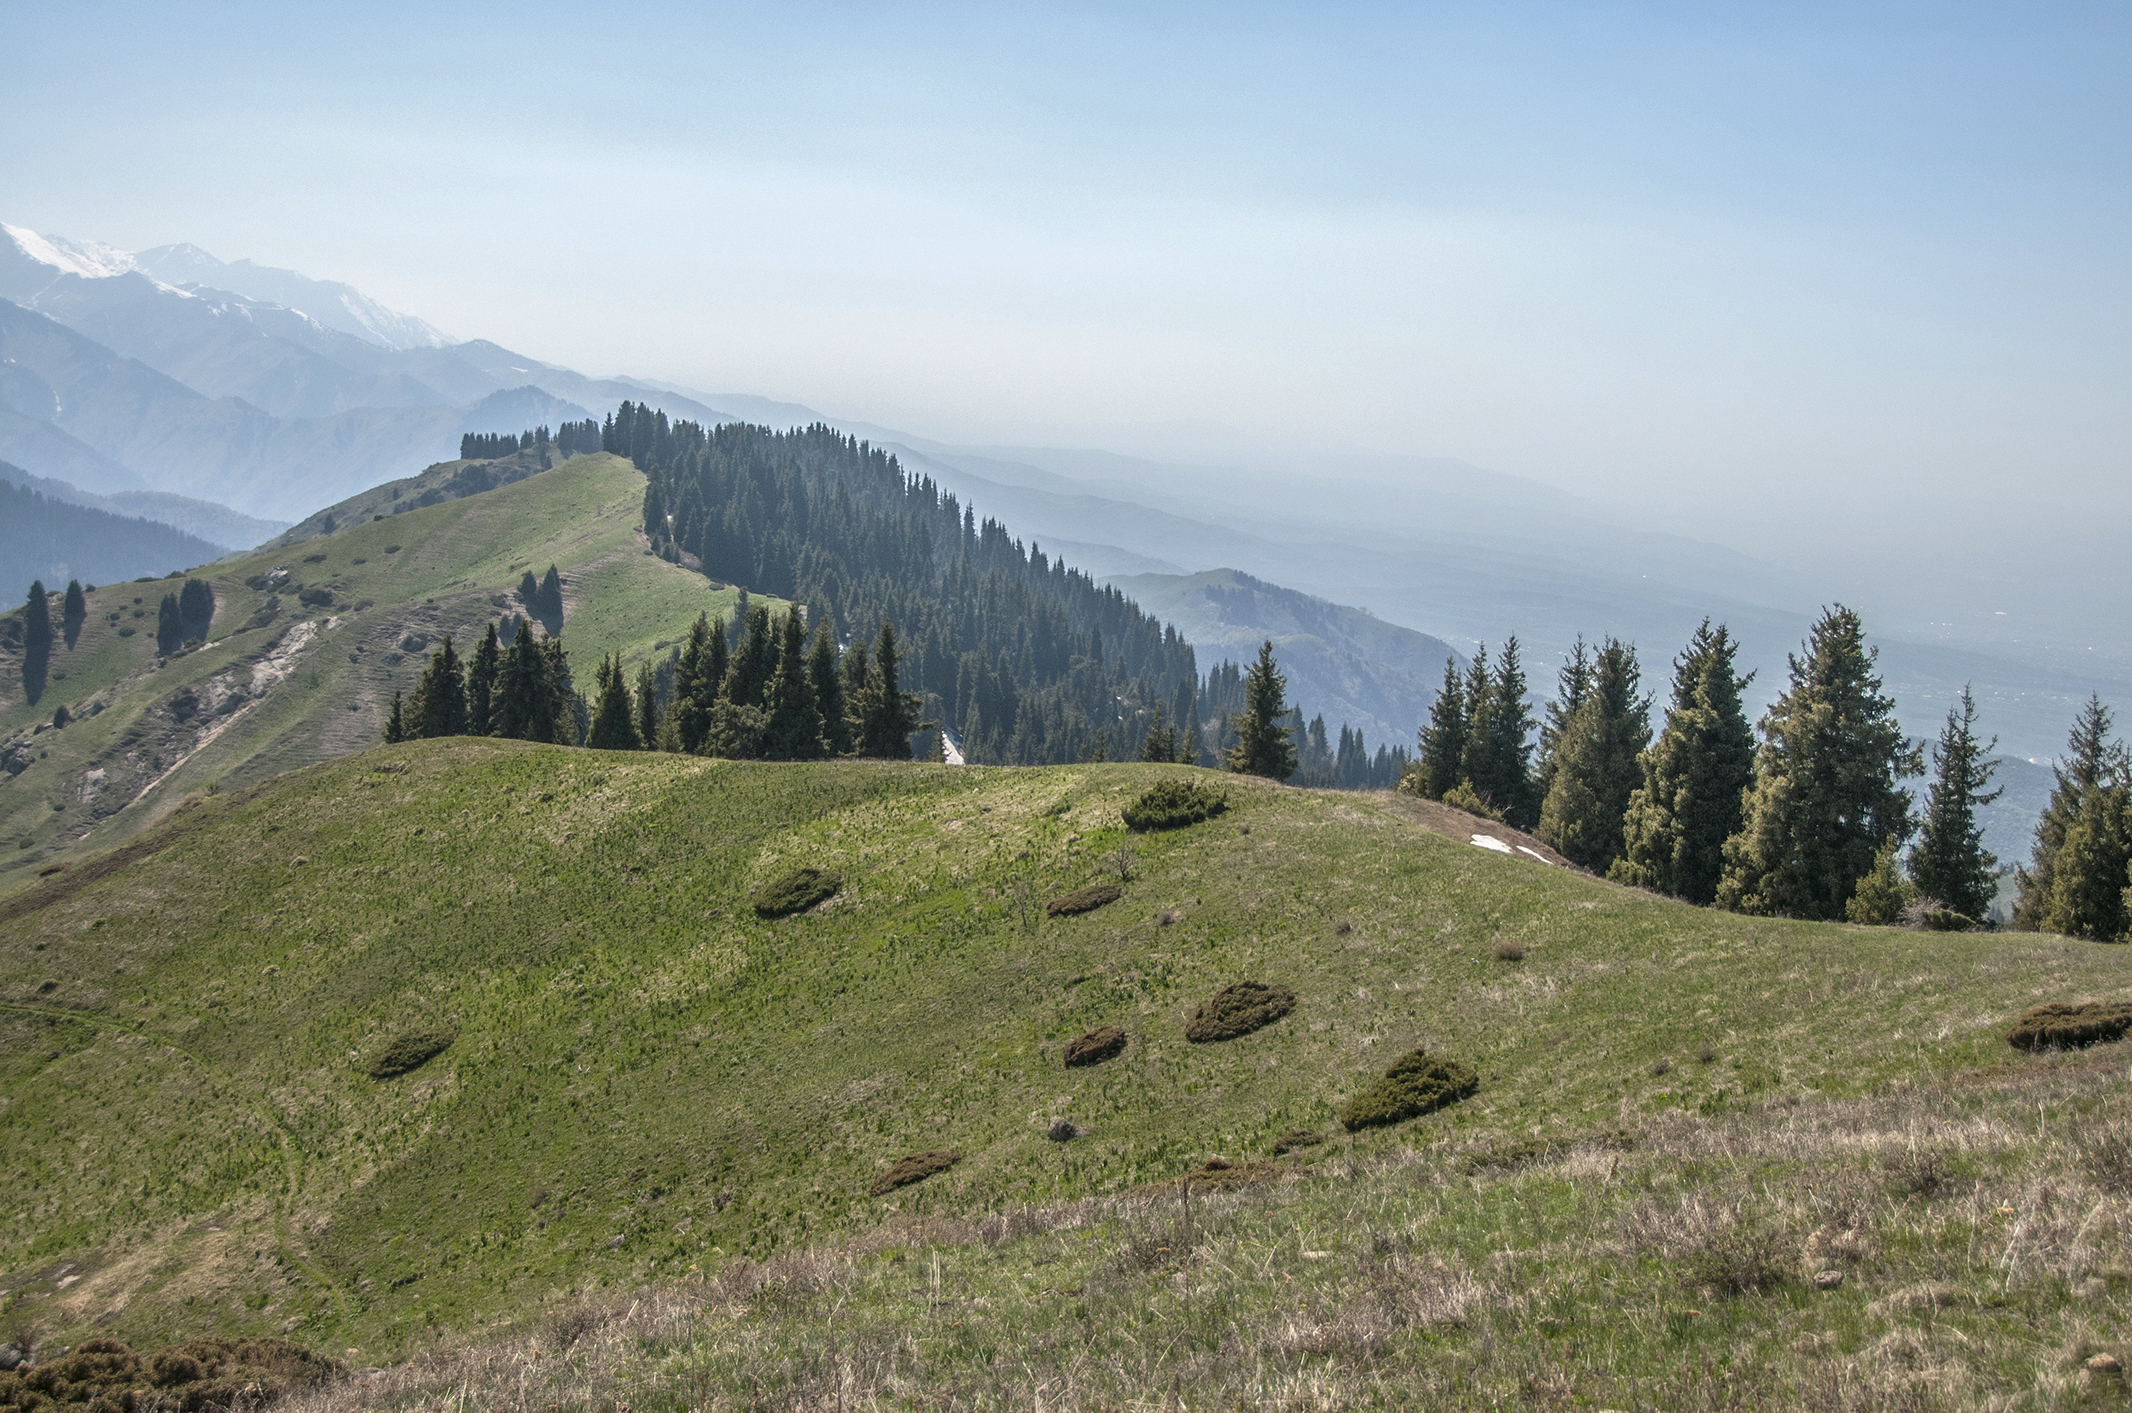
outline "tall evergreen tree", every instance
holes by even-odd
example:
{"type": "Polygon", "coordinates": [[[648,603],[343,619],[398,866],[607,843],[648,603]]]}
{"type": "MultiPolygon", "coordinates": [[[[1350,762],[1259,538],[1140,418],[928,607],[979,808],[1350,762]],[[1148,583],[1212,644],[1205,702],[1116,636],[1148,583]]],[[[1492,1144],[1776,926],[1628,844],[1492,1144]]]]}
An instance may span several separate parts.
{"type": "Polygon", "coordinates": [[[2054,862],[2049,902],[2041,920],[2042,930],[2098,941],[2129,940],[2127,910],[2128,872],[2132,872],[2132,788],[2119,773],[2099,779],[2083,793],[2079,809],[2066,829],[2054,862]]]}
{"type": "Polygon", "coordinates": [[[402,694],[396,689],[383,738],[385,744],[392,745],[402,743],[406,738],[403,714],[402,694]]]}
{"type": "Polygon", "coordinates": [[[467,733],[476,736],[489,736],[494,728],[493,699],[502,651],[496,625],[492,620],[486,626],[483,638],[468,666],[466,675],[467,733]]]}
{"type": "Polygon", "coordinates": [[[405,733],[408,739],[465,735],[468,727],[467,690],[463,667],[455,652],[451,634],[446,634],[417,683],[404,724],[405,733]]]}
{"type": "Polygon", "coordinates": [[[1297,770],[1298,759],[1293,737],[1282,725],[1289,709],[1285,701],[1286,678],[1277,670],[1270,639],[1263,642],[1256,660],[1245,675],[1245,709],[1230,720],[1238,742],[1229,752],[1226,763],[1230,771],[1284,781],[1297,770]]]}
{"type": "Polygon", "coordinates": [[[608,750],[637,750],[641,744],[635,717],[635,705],[631,700],[618,653],[601,659],[595,674],[595,698],[585,744],[590,748],[608,750]]]}
{"type": "Polygon", "coordinates": [[[492,734],[502,737],[552,743],[558,739],[557,719],[562,706],[551,678],[551,662],[541,643],[532,639],[529,620],[519,619],[513,644],[502,655],[492,699],[492,734]]]}
{"type": "Polygon", "coordinates": [[[662,718],[661,704],[656,675],[650,660],[640,663],[635,685],[636,722],[640,748],[647,750],[657,749],[662,718]]]}
{"type": "Polygon", "coordinates": [[[857,744],[846,688],[847,679],[839,669],[835,641],[826,616],[815,630],[808,660],[808,672],[813,685],[816,705],[821,715],[824,746],[831,756],[851,755],[857,744]]]}
{"type": "Polygon", "coordinates": [[[26,699],[33,704],[39,700],[46,685],[54,638],[49,612],[48,595],[39,579],[31,584],[25,603],[25,649],[22,670],[26,699]]]}
{"type": "Polygon", "coordinates": [[[1534,799],[1530,760],[1533,723],[1516,636],[1506,640],[1491,676],[1477,670],[1469,675],[1468,735],[1462,762],[1465,781],[1482,800],[1502,812],[1505,821],[1519,828],[1531,828],[1537,819],[1538,802],[1534,799]]]}
{"type": "Polygon", "coordinates": [[[1934,773],[1919,826],[1918,841],[1908,860],[1908,874],[1921,896],[1936,899],[1942,906],[1975,919],[1983,919],[1997,892],[1996,857],[1985,850],[1975,810],[1998,799],[2004,791],[1987,789],[1997,764],[1987,758],[1998,742],[1979,745],[1975,732],[1976,709],[1970,687],[1965,684],[1957,706],[1951,710],[1933,751],[1934,773]]]}
{"type": "Polygon", "coordinates": [[[772,676],[776,669],[778,648],[768,607],[758,602],[748,610],[745,635],[731,657],[721,695],[735,705],[762,708],[765,703],[772,676]]]}
{"type": "Polygon", "coordinates": [[[709,727],[710,714],[723,686],[725,633],[723,619],[714,628],[703,614],[699,614],[677,659],[668,718],[673,721],[679,749],[693,754],[701,748],[709,727]]]}
{"type": "Polygon", "coordinates": [[[1633,647],[1610,637],[1590,660],[1572,663],[1579,670],[1574,684],[1564,680],[1580,699],[1555,736],[1552,778],[1538,818],[1538,835],[1568,859],[1595,872],[1605,873],[1622,853],[1625,812],[1639,779],[1638,756],[1650,743],[1649,697],[1640,695],[1640,670],[1633,647]]]}
{"type": "Polygon", "coordinates": [[[159,655],[168,656],[179,651],[185,640],[182,617],[177,596],[173,594],[164,594],[158,608],[157,639],[159,655]]]}
{"type": "Polygon", "coordinates": [[[1570,721],[1586,698],[1592,681],[1594,665],[1590,648],[1580,634],[1559,672],[1556,698],[1545,705],[1540,722],[1540,736],[1536,773],[1536,790],[1543,803],[1553,783],[1555,757],[1570,721]]]}
{"type": "Polygon", "coordinates": [[[900,689],[898,643],[893,625],[884,619],[867,677],[860,709],[859,755],[870,758],[907,760],[911,758],[910,734],[919,728],[920,698],[900,689]]]}
{"type": "Polygon", "coordinates": [[[63,603],[62,630],[67,648],[72,649],[87,615],[86,597],[79,579],[69,581],[63,603]]]}
{"type": "Polygon", "coordinates": [[[551,563],[539,587],[539,612],[553,633],[560,630],[564,618],[564,608],[562,583],[556,566],[551,563]]]}
{"type": "Polygon", "coordinates": [[[560,637],[548,637],[538,645],[540,667],[536,719],[543,733],[528,738],[541,742],[568,745],[580,744],[589,723],[589,709],[581,694],[575,691],[566,653],[560,637]]]}
{"type": "Polygon", "coordinates": [[[1790,657],[1790,686],[1762,721],[1754,784],[1745,801],[1743,829],[1727,844],[1717,903],[1731,911],[1839,921],[1860,879],[1871,871],[1883,846],[1905,842],[1913,830],[1908,797],[1898,782],[1922,772],[1921,749],[1906,742],[1874,665],[1878,654],[1866,645],[1862,621],[1856,612],[1837,604],[1813,627],[1805,657],[1790,657]]]}
{"type": "MultiPolygon", "coordinates": [[[[1418,794],[1437,800],[1464,778],[1464,757],[1469,730],[1469,685],[1460,677],[1455,658],[1446,658],[1443,680],[1430,710],[1429,722],[1420,732],[1419,753],[1412,777],[1418,794]]],[[[1487,677],[1487,646],[1481,643],[1471,664],[1484,687],[1487,677]]]]}
{"type": "Polygon", "coordinates": [[[1167,763],[1177,759],[1178,743],[1175,730],[1168,725],[1164,706],[1158,702],[1153,709],[1150,724],[1143,738],[1139,755],[1140,761],[1167,763]]]}
{"type": "Polygon", "coordinates": [[[179,615],[185,640],[203,639],[209,631],[215,606],[214,594],[207,582],[196,578],[188,578],[182,586],[178,600],[179,615]]]}
{"type": "Polygon", "coordinates": [[[780,760],[815,760],[825,756],[823,718],[817,705],[807,657],[806,633],[799,607],[794,604],[783,617],[778,634],[779,646],[776,666],[766,694],[765,758],[780,760]]]}
{"type": "Polygon", "coordinates": [[[1623,820],[1623,856],[1608,872],[1618,880],[1707,906],[1714,900],[1723,870],[1725,842],[1741,828],[1743,793],[1753,781],[1755,746],[1741,697],[1754,675],[1735,676],[1737,645],[1723,624],[1713,632],[1706,618],[1674,665],[1672,699],[1660,737],[1638,759],[1641,783],[1631,794],[1623,820]]]}
{"type": "Polygon", "coordinates": [[[2112,740],[2112,712],[2093,695],[2080,712],[2069,734],[2067,755],[2053,765],[2055,781],[2052,794],[2035,828],[2030,864],[2016,870],[2017,896],[2011,925],[2022,930],[2040,930],[2051,907],[2056,857],[2088,791],[2099,782],[2132,772],[2123,744],[2112,740]]]}

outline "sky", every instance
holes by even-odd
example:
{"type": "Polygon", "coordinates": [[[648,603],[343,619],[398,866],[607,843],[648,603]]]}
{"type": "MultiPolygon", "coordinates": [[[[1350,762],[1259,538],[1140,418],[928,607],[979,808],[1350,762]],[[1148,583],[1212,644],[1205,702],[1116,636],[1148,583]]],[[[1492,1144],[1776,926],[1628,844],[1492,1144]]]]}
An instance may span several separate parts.
{"type": "Polygon", "coordinates": [[[1308,453],[1447,456],[1562,488],[1660,525],[1850,577],[2012,580],[2054,563],[2074,595],[2126,598],[2123,541],[2132,524],[2132,8],[2117,4],[1118,6],[39,6],[0,0],[10,88],[0,132],[0,218],[130,249],[177,241],[348,282],[435,325],[582,370],[762,394],[949,441],[1078,446],[1271,466],[1308,453]]]}

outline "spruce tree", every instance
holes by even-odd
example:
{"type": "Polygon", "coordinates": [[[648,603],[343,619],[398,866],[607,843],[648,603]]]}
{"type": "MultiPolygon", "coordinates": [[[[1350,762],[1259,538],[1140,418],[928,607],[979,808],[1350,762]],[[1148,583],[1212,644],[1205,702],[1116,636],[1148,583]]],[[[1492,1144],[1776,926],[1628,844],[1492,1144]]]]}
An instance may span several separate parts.
{"type": "Polygon", "coordinates": [[[33,704],[39,700],[46,685],[54,638],[48,607],[48,595],[39,579],[31,584],[25,603],[25,649],[22,668],[26,699],[33,704]]]}
{"type": "MultiPolygon", "coordinates": [[[[1418,762],[1410,776],[1418,794],[1437,800],[1463,779],[1463,761],[1468,731],[1468,690],[1458,671],[1455,658],[1446,658],[1443,682],[1431,707],[1429,722],[1420,732],[1418,762]]],[[[1481,644],[1473,661],[1485,682],[1487,647],[1481,644]]]]}
{"type": "Polygon", "coordinates": [[[392,745],[402,743],[406,738],[403,715],[402,695],[397,689],[394,694],[391,710],[385,729],[383,739],[385,744],[392,745]]]}
{"type": "Polygon", "coordinates": [[[1544,804],[1553,782],[1555,758],[1570,721],[1584,701],[1591,685],[1594,667],[1590,648],[1580,634],[1558,674],[1557,697],[1545,705],[1540,724],[1536,790],[1544,804]]]}
{"type": "Polygon", "coordinates": [[[215,606],[214,594],[206,581],[189,577],[183,584],[178,600],[179,613],[185,640],[203,639],[209,631],[215,606]]]}
{"type": "Polygon", "coordinates": [[[757,603],[748,611],[745,636],[731,657],[720,696],[736,705],[760,708],[764,706],[769,685],[777,664],[777,641],[767,606],[757,603]]]}
{"type": "Polygon", "coordinates": [[[164,594],[158,608],[157,639],[159,655],[168,656],[179,651],[185,640],[182,618],[176,594],[164,594]]]}
{"type": "Polygon", "coordinates": [[[1845,918],[1854,924],[1874,926],[1893,926],[1901,921],[1904,913],[1917,899],[1917,890],[1912,882],[1903,876],[1898,857],[1899,846],[1891,839],[1877,854],[1872,868],[1862,877],[1845,905],[1845,918]]]}
{"type": "Polygon", "coordinates": [[[1505,821],[1520,829],[1531,828],[1537,819],[1538,803],[1534,798],[1530,763],[1532,719],[1515,635],[1504,643],[1492,676],[1480,668],[1479,658],[1468,680],[1468,734],[1462,761],[1464,780],[1480,799],[1501,813],[1505,821]]]}
{"type": "Polygon", "coordinates": [[[700,750],[709,728],[710,714],[717,701],[724,675],[723,665],[715,660],[713,647],[723,650],[725,634],[722,619],[714,630],[704,615],[700,613],[677,660],[668,718],[673,722],[675,735],[681,750],[692,753],[700,750]]]}
{"type": "Polygon", "coordinates": [[[1641,783],[1631,794],[1623,822],[1623,856],[1608,872],[1614,879],[1707,906],[1714,900],[1723,868],[1724,843],[1738,831],[1742,818],[1742,794],[1753,780],[1755,747],[1741,697],[1754,675],[1734,676],[1737,645],[1722,624],[1713,633],[1706,618],[1674,665],[1672,699],[1660,737],[1638,759],[1641,783]]]}
{"type": "Polygon", "coordinates": [[[884,619],[873,656],[860,709],[860,730],[859,755],[870,758],[907,760],[911,758],[910,734],[918,729],[921,701],[917,695],[899,690],[899,651],[893,625],[884,619]]]}
{"type": "Polygon", "coordinates": [[[1166,763],[1175,759],[1178,753],[1177,733],[1167,724],[1164,706],[1158,702],[1153,709],[1148,730],[1143,739],[1139,755],[1140,761],[1166,763]]]}
{"type": "Polygon", "coordinates": [[[2017,896],[2011,925],[2022,930],[2042,930],[2051,905],[2056,857],[2088,791],[2098,782],[2132,772],[2122,743],[2111,741],[2112,712],[2094,695],[2080,712],[2070,732],[2066,757],[2053,765],[2055,780],[2053,791],[2035,829],[2029,866],[2016,869],[2017,896]]]}
{"type": "Polygon", "coordinates": [[[468,666],[466,676],[467,734],[484,737],[491,734],[494,726],[493,700],[502,651],[495,622],[491,621],[486,626],[483,638],[468,666]]]}
{"type": "Polygon", "coordinates": [[[808,670],[822,724],[823,741],[827,753],[833,756],[849,755],[855,749],[856,739],[846,692],[846,676],[840,671],[829,619],[825,614],[815,631],[808,661],[808,670]]]}
{"type": "Polygon", "coordinates": [[[591,749],[614,750],[637,750],[641,744],[635,716],[635,705],[631,700],[618,653],[601,659],[595,674],[595,697],[585,744],[591,749]]]}
{"type": "Polygon", "coordinates": [[[1589,661],[1573,661],[1579,679],[1573,684],[1580,703],[1568,713],[1555,738],[1552,779],[1539,815],[1537,834],[1565,857],[1594,872],[1605,873],[1622,853],[1625,812],[1639,779],[1638,756],[1650,742],[1649,697],[1639,695],[1640,671],[1633,646],[1610,638],[1589,661]]]}
{"type": "Polygon", "coordinates": [[[2132,790],[2121,774],[2101,778],[2085,791],[2054,860],[2050,898],[2041,920],[2042,930],[2085,939],[2110,942],[2128,940],[2127,895],[2128,872],[2132,867],[2132,790]]]}
{"type": "Polygon", "coordinates": [[[1974,732],[1976,710],[1970,687],[1965,684],[1957,707],[1951,709],[1933,753],[1934,773],[1919,826],[1918,841],[1908,860],[1908,872],[1920,895],[1973,919],[1983,920],[1997,892],[1996,857],[1984,849],[1981,828],[1976,821],[1975,808],[1996,801],[2004,790],[1987,790],[1996,763],[1986,759],[1998,741],[1980,745],[1974,732]]]}
{"type": "Polygon", "coordinates": [[[553,631],[559,630],[564,618],[564,609],[562,583],[556,566],[551,563],[539,587],[538,594],[540,614],[553,631]]]}
{"type": "Polygon", "coordinates": [[[502,654],[492,695],[491,734],[508,739],[540,740],[549,724],[539,719],[544,703],[544,662],[538,645],[531,636],[529,619],[519,618],[512,646],[502,654]]]}
{"type": "Polygon", "coordinates": [[[656,676],[651,662],[647,659],[639,668],[635,685],[636,722],[640,748],[647,750],[658,749],[662,714],[656,676]]]}
{"type": "Polygon", "coordinates": [[[78,636],[87,614],[86,598],[79,580],[69,580],[63,603],[62,630],[67,647],[71,650],[78,636]]]}
{"type": "Polygon", "coordinates": [[[549,637],[538,646],[539,671],[534,723],[539,732],[528,739],[548,743],[568,745],[579,744],[590,715],[581,695],[575,691],[566,653],[559,637],[549,637]]]}
{"type": "Polygon", "coordinates": [[[1228,753],[1226,763],[1230,771],[1284,781],[1295,772],[1298,761],[1293,736],[1282,726],[1289,709],[1285,701],[1286,678],[1277,670],[1270,639],[1263,642],[1256,660],[1245,675],[1245,710],[1230,719],[1238,742],[1228,753]]]}
{"type": "Polygon", "coordinates": [[[439,649],[433,654],[414,691],[403,728],[408,739],[465,735],[468,727],[467,692],[463,668],[455,652],[451,635],[446,634],[439,649]]]}
{"type": "Polygon", "coordinates": [[[1725,847],[1725,869],[1716,898],[1719,905],[1736,912],[1840,921],[1860,880],[1873,869],[1882,848],[1905,841],[1913,830],[1909,798],[1898,782],[1922,772],[1921,750],[1906,741],[1874,667],[1877,653],[1867,647],[1862,621],[1855,612],[1838,604],[1816,622],[1803,657],[1790,657],[1790,686],[1762,721],[1755,780],[1746,797],[1742,829],[1725,847]]]}
{"type": "Polygon", "coordinates": [[[775,668],[766,692],[763,751],[766,758],[777,760],[815,760],[825,756],[822,716],[817,706],[807,660],[805,630],[797,604],[784,615],[777,634],[779,646],[775,668]]]}

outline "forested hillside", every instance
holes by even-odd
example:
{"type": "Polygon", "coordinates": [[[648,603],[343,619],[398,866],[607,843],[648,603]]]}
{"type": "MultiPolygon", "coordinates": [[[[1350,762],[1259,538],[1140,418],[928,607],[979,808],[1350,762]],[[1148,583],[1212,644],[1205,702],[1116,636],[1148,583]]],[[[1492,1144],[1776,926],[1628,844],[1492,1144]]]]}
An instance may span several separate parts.
{"type": "Polygon", "coordinates": [[[906,649],[903,686],[919,694],[925,715],[957,729],[966,759],[999,764],[1056,763],[1101,752],[1115,759],[1137,753],[1159,705],[1171,721],[1191,715],[1197,670],[1192,647],[1126,597],[1011,537],[1001,523],[977,518],[928,478],[907,476],[895,457],[822,425],[783,433],[737,423],[710,429],[626,402],[603,428],[604,450],[629,457],[648,476],[643,521],[661,554],[698,563],[707,575],[807,605],[810,623],[832,623],[841,642],[865,641],[884,619],[894,623],[906,649]]]}
{"type": "Polygon", "coordinates": [[[62,584],[71,577],[99,583],[120,580],[208,563],[223,553],[221,548],[166,524],[123,516],[46,497],[38,492],[0,478],[0,582],[13,588],[39,578],[62,584]]]}

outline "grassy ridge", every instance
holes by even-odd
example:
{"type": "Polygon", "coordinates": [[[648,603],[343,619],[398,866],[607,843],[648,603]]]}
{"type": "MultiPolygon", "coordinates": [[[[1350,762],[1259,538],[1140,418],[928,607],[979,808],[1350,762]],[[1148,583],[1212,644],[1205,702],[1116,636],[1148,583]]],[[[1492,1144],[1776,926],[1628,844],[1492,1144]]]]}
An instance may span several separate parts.
{"type": "Polygon", "coordinates": [[[2009,1017],[2037,1000],[2131,995],[2118,952],[2029,936],[1926,935],[1740,918],[1684,907],[1421,831],[1391,801],[1234,782],[1228,816],[1139,840],[1122,900],[1078,917],[1040,918],[1043,899],[1102,876],[1129,796],[1178,768],[1126,765],[1019,770],[742,764],[459,740],[380,750],[198,802],[140,841],[119,867],[57,874],[0,904],[0,1145],[17,1203],[0,1239],[0,1269],[57,1330],[103,1321],[140,1342],[249,1328],[383,1351],[521,1313],[588,1283],[651,1280],[871,1228],[885,1218],[1124,1194],[1218,1154],[1243,1161],[1298,1126],[1326,1133],[1317,1161],[1366,1161],[1419,1142],[1490,1144],[1688,1115],[1714,1120],[1789,1096],[1840,1097],[2014,1062],[2001,1037],[2009,1017]],[[1465,1104],[1393,1130],[1336,1136],[1337,1107],[1417,1044],[1475,1065],[1481,1092],[1465,1104]],[[1213,989],[1242,978],[1290,986],[1298,1009],[1268,1029],[1223,1045],[1186,1045],[1183,1022],[1213,989]],[[768,923],[748,903],[762,885],[803,864],[846,879],[825,912],[768,923]],[[365,1072],[380,1048],[410,1029],[452,1031],[452,1047],[411,1074],[379,1082],[365,1072]],[[879,1200],[865,1186],[893,1158],[936,1148],[967,1155],[949,1172],[879,1200]],[[1125,1055],[1087,1070],[1063,1067],[1063,1042],[1104,1022],[1132,1033],[1125,1055]],[[1044,1139],[1050,1118],[1070,1117],[1088,1136],[1066,1145],[1044,1139]]]}
{"type": "Polygon", "coordinates": [[[177,581],[99,587],[80,641],[54,650],[51,683],[35,705],[23,700],[18,656],[0,652],[0,749],[19,742],[32,761],[21,775],[0,778],[0,890],[17,884],[51,862],[127,838],[190,790],[242,787],[289,769],[365,749],[380,738],[393,693],[411,688],[435,640],[452,631],[465,648],[491,618],[523,609],[514,596],[522,573],[558,564],[567,582],[563,639],[584,679],[602,654],[618,651],[633,662],[682,637],[698,612],[730,613],[738,594],[644,553],[636,541],[644,480],[626,460],[598,454],[480,495],[352,526],[337,534],[201,570],[216,592],[217,610],[206,647],[157,664],[155,606],[177,581]],[[77,720],[65,729],[28,734],[63,703],[77,720]],[[330,592],[331,603],[301,603],[298,587],[330,592]],[[256,589],[249,581],[285,567],[288,579],[256,589]]]}

